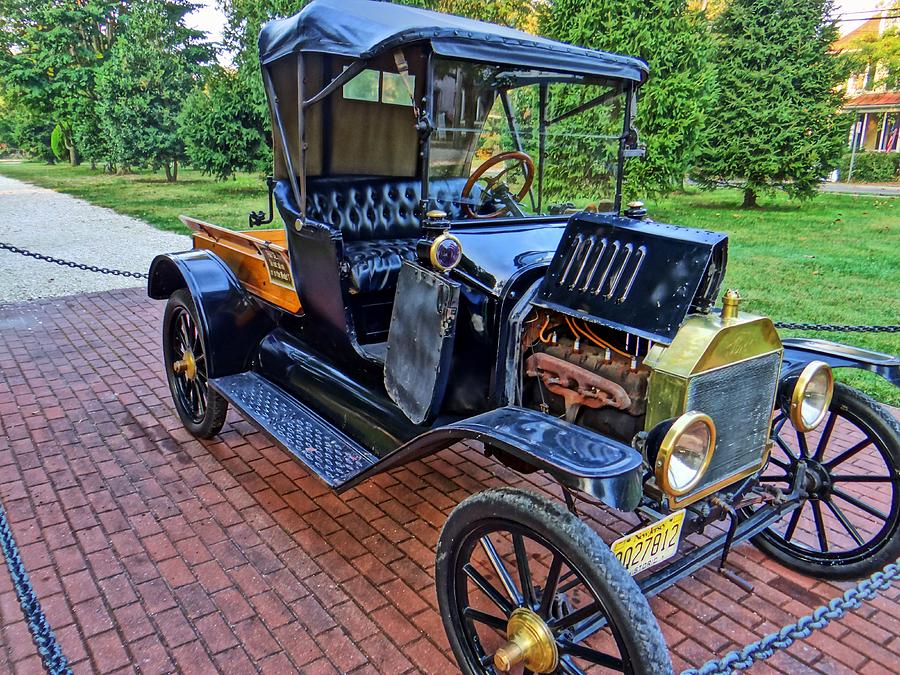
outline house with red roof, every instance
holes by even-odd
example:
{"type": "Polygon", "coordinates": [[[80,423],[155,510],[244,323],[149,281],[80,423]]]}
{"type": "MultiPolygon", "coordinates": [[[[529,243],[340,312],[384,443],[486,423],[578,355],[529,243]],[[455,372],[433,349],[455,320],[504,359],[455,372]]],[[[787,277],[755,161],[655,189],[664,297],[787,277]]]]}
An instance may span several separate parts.
{"type": "MultiPolygon", "coordinates": [[[[870,151],[900,152],[900,90],[889,89],[884,85],[885,65],[871,62],[862,71],[853,73],[846,83],[844,111],[855,116],[857,122],[852,128],[848,141],[851,148],[870,151]]],[[[900,41],[900,20],[894,11],[885,10],[842,37],[833,44],[834,52],[852,53],[860,51],[866,44],[888,35],[900,41]]]]}

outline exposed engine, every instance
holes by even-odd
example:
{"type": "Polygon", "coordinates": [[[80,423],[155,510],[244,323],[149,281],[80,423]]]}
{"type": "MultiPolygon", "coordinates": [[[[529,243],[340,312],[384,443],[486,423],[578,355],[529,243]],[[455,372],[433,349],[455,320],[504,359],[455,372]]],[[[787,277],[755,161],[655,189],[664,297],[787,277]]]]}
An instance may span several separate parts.
{"type": "Polygon", "coordinates": [[[627,443],[644,427],[647,403],[647,390],[650,371],[642,362],[651,346],[650,342],[624,332],[605,328],[553,312],[538,311],[523,337],[524,371],[523,405],[543,410],[627,443]]]}

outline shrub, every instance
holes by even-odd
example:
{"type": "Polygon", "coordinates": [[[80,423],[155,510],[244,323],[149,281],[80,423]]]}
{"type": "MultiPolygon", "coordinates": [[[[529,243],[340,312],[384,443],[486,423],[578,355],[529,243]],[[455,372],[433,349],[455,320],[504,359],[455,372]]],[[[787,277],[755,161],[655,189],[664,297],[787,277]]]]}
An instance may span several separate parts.
{"type": "MultiPolygon", "coordinates": [[[[892,152],[857,151],[854,161],[852,177],[852,182],[890,182],[900,180],[900,153],[892,152]]],[[[839,166],[840,180],[847,180],[852,153],[848,150],[843,156],[839,166]]]]}

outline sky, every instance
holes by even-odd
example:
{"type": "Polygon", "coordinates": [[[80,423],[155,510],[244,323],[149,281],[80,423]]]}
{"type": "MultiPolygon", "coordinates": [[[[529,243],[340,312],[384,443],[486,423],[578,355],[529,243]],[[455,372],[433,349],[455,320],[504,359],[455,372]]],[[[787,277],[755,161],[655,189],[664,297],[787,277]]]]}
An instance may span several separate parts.
{"type": "MultiPolygon", "coordinates": [[[[212,41],[217,42],[221,40],[222,32],[225,21],[224,16],[217,4],[216,0],[194,0],[201,7],[188,17],[189,24],[193,27],[206,32],[212,41]]],[[[882,0],[837,0],[838,14],[842,17],[848,19],[868,16],[881,4],[882,0]]],[[[860,21],[846,21],[841,24],[842,34],[850,31],[859,25],[860,21]]]]}

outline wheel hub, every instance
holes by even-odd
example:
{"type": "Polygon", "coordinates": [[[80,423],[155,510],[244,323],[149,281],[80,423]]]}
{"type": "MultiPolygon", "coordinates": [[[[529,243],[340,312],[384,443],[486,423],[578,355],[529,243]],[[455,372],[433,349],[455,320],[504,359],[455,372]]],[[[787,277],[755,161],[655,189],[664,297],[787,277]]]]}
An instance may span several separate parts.
{"type": "Polygon", "coordinates": [[[197,374],[196,361],[193,353],[189,350],[187,350],[179,361],[175,361],[172,365],[173,371],[177,374],[184,374],[188,380],[194,380],[197,374]]]}
{"type": "Polygon", "coordinates": [[[508,672],[520,662],[527,669],[537,673],[549,673],[555,670],[558,664],[558,652],[555,640],[551,630],[540,616],[528,608],[516,608],[510,617],[507,627],[508,642],[499,648],[494,654],[494,665],[500,672],[508,672]]]}
{"type": "Polygon", "coordinates": [[[826,497],[831,491],[833,484],[830,472],[822,463],[811,460],[807,460],[805,468],[806,483],[805,488],[810,498],[819,499],[826,497]]]}

